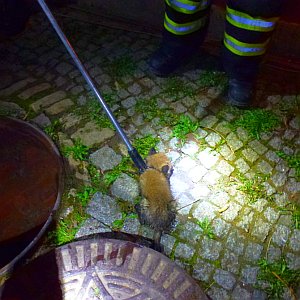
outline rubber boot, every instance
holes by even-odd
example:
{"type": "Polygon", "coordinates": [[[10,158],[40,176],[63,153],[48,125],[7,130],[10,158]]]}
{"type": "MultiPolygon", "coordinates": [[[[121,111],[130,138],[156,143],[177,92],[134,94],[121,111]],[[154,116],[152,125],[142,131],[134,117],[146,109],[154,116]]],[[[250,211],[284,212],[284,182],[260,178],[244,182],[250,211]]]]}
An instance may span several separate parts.
{"type": "Polygon", "coordinates": [[[171,34],[167,32],[164,32],[161,44],[158,50],[151,56],[149,61],[149,65],[151,72],[160,77],[165,77],[173,73],[179,68],[183,65],[187,63],[197,54],[206,34],[206,29],[186,36],[178,36],[171,34]]]}
{"type": "Polygon", "coordinates": [[[253,95],[253,93],[254,83],[249,81],[243,81],[236,79],[230,79],[229,81],[229,85],[227,95],[224,99],[225,102],[230,105],[240,108],[250,108],[253,95]]]}
{"type": "Polygon", "coordinates": [[[188,62],[197,52],[195,48],[187,46],[182,43],[178,42],[163,41],[161,45],[157,51],[153,54],[150,60],[149,64],[151,72],[160,77],[165,77],[173,73],[181,66],[188,62]]]}
{"type": "MultiPolygon", "coordinates": [[[[229,104],[242,108],[246,108],[250,106],[253,95],[254,84],[256,81],[260,66],[263,58],[263,54],[245,55],[245,53],[237,52],[237,53],[223,44],[222,51],[222,60],[225,71],[229,77],[229,85],[227,98],[223,99],[229,104]]],[[[279,17],[284,1],[282,0],[238,0],[226,0],[228,8],[235,10],[243,14],[245,14],[256,19],[259,15],[261,19],[279,17]]],[[[271,37],[273,31],[265,31],[252,28],[244,29],[229,21],[232,17],[227,14],[225,24],[225,33],[240,42],[253,44],[254,49],[256,42],[260,44],[268,41],[271,37]]],[[[242,22],[244,17],[240,17],[242,22]]],[[[235,16],[237,21],[239,17],[235,16]]]]}
{"type": "Polygon", "coordinates": [[[259,57],[245,57],[237,55],[231,52],[223,45],[222,50],[222,62],[224,69],[227,74],[229,78],[229,83],[226,96],[222,99],[228,104],[241,108],[247,108],[251,106],[252,98],[254,94],[254,88],[258,73],[261,60],[261,56],[259,57]]]}

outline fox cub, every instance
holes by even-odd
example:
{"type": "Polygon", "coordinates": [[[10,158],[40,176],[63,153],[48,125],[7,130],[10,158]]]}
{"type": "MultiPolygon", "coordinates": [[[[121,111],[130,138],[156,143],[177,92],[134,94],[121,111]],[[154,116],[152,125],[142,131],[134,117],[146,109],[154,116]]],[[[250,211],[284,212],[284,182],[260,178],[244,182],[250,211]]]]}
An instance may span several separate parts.
{"type": "Polygon", "coordinates": [[[154,229],[154,246],[157,250],[161,249],[160,242],[162,232],[168,232],[171,228],[176,216],[175,203],[170,190],[170,180],[173,170],[171,163],[167,156],[163,153],[157,153],[153,148],[146,159],[146,162],[148,167],[140,176],[140,186],[142,198],[141,202],[135,206],[141,223],[142,224],[147,225],[154,229]]]}

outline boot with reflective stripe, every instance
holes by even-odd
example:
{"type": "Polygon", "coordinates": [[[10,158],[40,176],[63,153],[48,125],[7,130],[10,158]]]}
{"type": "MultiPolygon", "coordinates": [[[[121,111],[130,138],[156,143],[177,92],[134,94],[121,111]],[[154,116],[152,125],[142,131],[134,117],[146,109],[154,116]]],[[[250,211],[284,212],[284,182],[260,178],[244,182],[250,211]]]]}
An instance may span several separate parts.
{"type": "Polygon", "coordinates": [[[224,35],[222,59],[224,68],[230,79],[229,82],[228,94],[225,100],[228,104],[243,108],[250,107],[253,95],[253,90],[260,64],[265,53],[280,13],[280,7],[284,0],[254,0],[250,1],[242,0],[238,1],[234,0],[228,0],[226,10],[225,31],[224,35]]]}
{"type": "Polygon", "coordinates": [[[253,95],[253,91],[254,83],[252,82],[243,81],[236,79],[230,79],[229,82],[228,92],[226,97],[224,99],[225,102],[230,105],[240,108],[247,108],[251,106],[251,103],[253,95]]]}
{"type": "MultiPolygon", "coordinates": [[[[163,39],[159,48],[152,56],[149,61],[149,65],[151,72],[158,76],[163,77],[167,76],[175,72],[179,68],[183,65],[187,63],[197,54],[199,50],[199,46],[204,37],[198,36],[194,44],[188,43],[182,37],[172,36],[168,33],[164,35],[163,39]]],[[[205,33],[202,34],[205,36],[205,33]]]]}
{"type": "Polygon", "coordinates": [[[184,0],[165,0],[166,4],[166,10],[165,14],[163,38],[160,47],[152,56],[149,63],[150,69],[153,73],[159,76],[167,76],[177,70],[181,66],[189,61],[196,54],[206,35],[208,24],[210,5],[210,0],[200,0],[196,1],[184,0]]]}

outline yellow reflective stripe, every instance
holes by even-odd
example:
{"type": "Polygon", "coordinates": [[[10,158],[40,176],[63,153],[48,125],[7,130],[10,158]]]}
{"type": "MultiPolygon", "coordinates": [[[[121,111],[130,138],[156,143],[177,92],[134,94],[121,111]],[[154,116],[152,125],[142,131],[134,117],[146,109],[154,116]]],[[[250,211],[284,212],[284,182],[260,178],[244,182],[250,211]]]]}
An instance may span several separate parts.
{"type": "Polygon", "coordinates": [[[194,1],[184,0],[165,0],[166,3],[175,10],[186,14],[193,14],[197,12],[205,9],[211,4],[211,0],[194,1]]]}
{"type": "Polygon", "coordinates": [[[273,30],[279,18],[278,17],[274,18],[262,18],[260,17],[254,18],[247,14],[232,9],[227,6],[226,9],[227,10],[226,15],[226,20],[233,25],[239,28],[256,31],[264,32],[268,32],[273,30]]]}
{"type": "Polygon", "coordinates": [[[225,32],[224,39],[224,44],[228,50],[240,56],[256,56],[264,54],[266,51],[266,47],[270,39],[263,43],[257,44],[253,44],[241,42],[226,33],[225,32]]]}
{"type": "Polygon", "coordinates": [[[203,27],[206,24],[207,20],[207,16],[205,16],[202,18],[198,20],[192,22],[184,23],[176,23],[170,19],[169,18],[165,12],[165,14],[164,27],[170,32],[176,35],[185,35],[196,31],[203,27]]]}

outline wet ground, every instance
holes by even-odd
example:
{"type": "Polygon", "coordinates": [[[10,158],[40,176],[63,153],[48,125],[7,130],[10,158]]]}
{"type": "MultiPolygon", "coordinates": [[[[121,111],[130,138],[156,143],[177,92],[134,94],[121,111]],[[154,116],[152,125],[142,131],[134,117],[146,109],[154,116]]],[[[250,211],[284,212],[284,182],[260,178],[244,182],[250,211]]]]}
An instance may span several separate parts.
{"type": "MultiPolygon", "coordinates": [[[[159,38],[151,35],[78,22],[63,17],[60,22],[75,49],[131,140],[141,144],[141,138],[150,135],[158,138],[157,149],[168,154],[174,165],[174,172],[171,178],[171,190],[177,202],[178,212],[177,220],[172,232],[163,235],[162,242],[165,254],[188,272],[212,299],[266,299],[268,295],[263,289],[271,286],[272,274],[262,281],[260,263],[265,258],[272,267],[283,256],[287,267],[295,273],[300,267],[300,242],[299,211],[300,185],[299,178],[300,112],[299,73],[289,71],[269,62],[263,66],[259,80],[254,105],[265,108],[261,110],[242,111],[224,105],[220,99],[226,84],[226,78],[219,68],[218,58],[202,54],[173,78],[160,78],[151,74],[147,65],[147,59],[159,44],[159,38]]],[[[3,41],[0,46],[1,59],[0,102],[1,115],[13,116],[35,124],[47,132],[66,156],[68,152],[84,153],[82,145],[87,146],[87,159],[66,157],[66,188],[58,224],[67,224],[73,229],[71,239],[98,233],[117,231],[152,238],[152,230],[141,225],[134,214],[133,206],[140,193],[134,168],[129,165],[114,177],[110,171],[117,168],[126,154],[124,147],[113,129],[99,117],[99,111],[91,92],[43,15],[39,14],[32,17],[26,31],[14,38],[3,41]],[[79,208],[80,218],[73,217],[79,208]]],[[[298,292],[293,283],[283,284],[283,299],[291,299],[298,292]]],[[[56,239],[57,244],[67,243],[68,239],[56,239]]]]}

